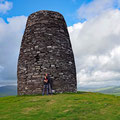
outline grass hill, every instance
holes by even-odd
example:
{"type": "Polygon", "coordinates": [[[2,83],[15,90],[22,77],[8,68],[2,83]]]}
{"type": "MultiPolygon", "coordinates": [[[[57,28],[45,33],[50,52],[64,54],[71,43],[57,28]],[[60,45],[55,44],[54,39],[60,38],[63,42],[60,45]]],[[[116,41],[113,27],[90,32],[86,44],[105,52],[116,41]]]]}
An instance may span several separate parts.
{"type": "Polygon", "coordinates": [[[0,87],[0,97],[8,96],[13,95],[17,95],[17,86],[13,85],[8,85],[10,86],[4,86],[0,87]]]}
{"type": "Polygon", "coordinates": [[[120,96],[120,86],[115,86],[117,87],[110,87],[102,88],[91,90],[88,91],[94,92],[98,92],[106,94],[111,94],[115,95],[120,96]]]}
{"type": "Polygon", "coordinates": [[[45,96],[37,95],[39,96],[17,96],[1,97],[0,100],[0,120],[120,120],[120,96],[109,95],[98,93],[83,92],[79,92],[77,93],[61,94],[45,96]]]}
{"type": "Polygon", "coordinates": [[[97,88],[86,88],[78,87],[79,92],[80,91],[83,91],[96,92],[107,94],[110,94],[120,96],[120,86],[113,86],[109,87],[97,88]]]}

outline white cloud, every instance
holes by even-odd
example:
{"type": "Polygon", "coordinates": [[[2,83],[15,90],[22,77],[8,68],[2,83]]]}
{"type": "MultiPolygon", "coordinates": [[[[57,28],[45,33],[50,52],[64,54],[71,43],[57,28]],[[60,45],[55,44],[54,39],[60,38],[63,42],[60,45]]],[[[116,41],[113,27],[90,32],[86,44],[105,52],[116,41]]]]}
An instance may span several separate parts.
{"type": "Polygon", "coordinates": [[[68,27],[68,28],[70,35],[72,45],[75,57],[77,72],[78,86],[101,86],[120,85],[120,11],[118,10],[110,10],[112,11],[105,12],[100,15],[89,20],[83,23],[78,23],[72,26],[68,27]]]}
{"type": "Polygon", "coordinates": [[[79,77],[78,82],[79,86],[84,87],[86,86],[90,88],[90,87],[93,88],[98,87],[111,86],[115,86],[120,85],[120,81],[119,77],[120,79],[120,74],[118,73],[108,72],[110,71],[106,72],[96,71],[94,72],[90,75],[89,75],[85,73],[79,72],[78,75],[78,79],[79,77]]]}
{"type": "MultiPolygon", "coordinates": [[[[72,40],[72,45],[75,49],[75,56],[77,56],[86,54],[101,54],[110,50],[117,45],[120,44],[120,36],[119,38],[120,30],[120,21],[119,23],[120,17],[120,11],[118,10],[112,10],[107,13],[103,14],[102,15],[90,20],[85,22],[86,23],[81,24],[81,25],[80,29],[76,29],[75,25],[73,25],[73,29],[72,27],[68,27],[68,28],[70,32],[70,36],[72,40]],[[74,30],[72,32],[71,28],[72,29],[74,30]],[[76,44],[77,43],[79,44],[76,44]]],[[[78,23],[78,28],[80,25],[80,23],[78,23]]],[[[77,24],[76,25],[77,27],[77,24]]]]}
{"type": "Polygon", "coordinates": [[[108,53],[104,55],[105,54],[101,55],[97,56],[98,55],[90,55],[84,58],[82,62],[83,63],[78,63],[80,64],[79,65],[81,64],[81,69],[78,72],[78,84],[82,86],[90,84],[92,86],[97,85],[101,86],[105,85],[103,86],[116,85],[120,85],[120,45],[119,47],[115,48],[110,52],[108,52],[108,53]]]}
{"type": "Polygon", "coordinates": [[[22,16],[19,16],[10,18],[6,19],[8,20],[8,25],[1,17],[0,20],[0,66],[2,66],[2,68],[5,68],[1,70],[0,75],[0,83],[4,80],[6,84],[6,80],[8,82],[16,81],[17,62],[18,58],[19,50],[21,42],[22,37],[26,22],[27,18],[28,17],[22,16]]]}
{"type": "Polygon", "coordinates": [[[78,10],[78,15],[80,19],[84,19],[83,18],[87,19],[97,16],[99,16],[101,13],[110,11],[114,9],[115,8],[119,8],[120,6],[120,0],[93,0],[93,1],[87,4],[83,4],[78,10]]]}
{"type": "Polygon", "coordinates": [[[8,1],[2,0],[0,2],[0,13],[3,13],[4,14],[8,11],[12,9],[13,5],[13,3],[8,1]]]}

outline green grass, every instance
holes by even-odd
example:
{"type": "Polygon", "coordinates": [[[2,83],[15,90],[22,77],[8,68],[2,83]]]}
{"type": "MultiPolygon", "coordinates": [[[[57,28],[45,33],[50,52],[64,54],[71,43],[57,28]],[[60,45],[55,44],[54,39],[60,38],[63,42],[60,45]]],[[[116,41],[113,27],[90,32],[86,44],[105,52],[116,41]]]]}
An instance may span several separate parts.
{"type": "Polygon", "coordinates": [[[79,93],[63,94],[59,94],[50,96],[17,96],[1,97],[0,100],[0,120],[120,120],[120,96],[108,95],[98,93],[80,92],[79,93]]]}

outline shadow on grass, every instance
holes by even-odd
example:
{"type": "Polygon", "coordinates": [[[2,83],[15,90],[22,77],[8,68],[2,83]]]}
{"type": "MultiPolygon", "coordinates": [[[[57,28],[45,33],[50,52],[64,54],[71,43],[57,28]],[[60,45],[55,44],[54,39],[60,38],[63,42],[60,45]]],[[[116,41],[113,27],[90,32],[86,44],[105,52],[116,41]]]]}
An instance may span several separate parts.
{"type": "Polygon", "coordinates": [[[37,94],[33,95],[35,94],[29,95],[17,95],[17,97],[23,97],[28,96],[26,97],[37,96],[48,96],[57,95],[57,93],[52,94],[46,95],[47,94],[43,95],[41,94],[37,94]]]}
{"type": "Polygon", "coordinates": [[[79,91],[75,92],[77,93],[73,92],[75,93],[71,92],[67,92],[61,93],[54,93],[51,95],[52,94],[46,95],[47,94],[43,95],[41,94],[29,95],[16,95],[16,97],[23,97],[28,96],[26,97],[37,96],[50,96],[63,94],[86,94],[91,92],[79,91]]]}
{"type": "Polygon", "coordinates": [[[77,94],[82,94],[91,93],[89,92],[81,91],[77,91],[77,94]]]}

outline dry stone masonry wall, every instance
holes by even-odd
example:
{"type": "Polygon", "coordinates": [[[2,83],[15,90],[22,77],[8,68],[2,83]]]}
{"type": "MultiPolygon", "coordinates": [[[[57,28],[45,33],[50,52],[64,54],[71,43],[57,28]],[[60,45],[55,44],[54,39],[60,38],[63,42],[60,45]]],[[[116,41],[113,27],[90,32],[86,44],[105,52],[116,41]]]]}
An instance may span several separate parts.
{"type": "Polygon", "coordinates": [[[56,93],[71,92],[76,92],[77,88],[76,75],[76,71],[73,52],[72,49],[68,32],[67,27],[65,21],[63,17],[60,13],[51,11],[39,11],[30,15],[28,18],[26,26],[21,45],[19,58],[18,61],[17,78],[18,76],[18,95],[25,95],[40,94],[42,93],[43,83],[43,78],[46,72],[47,73],[49,74],[52,80],[52,88],[56,93]]]}

